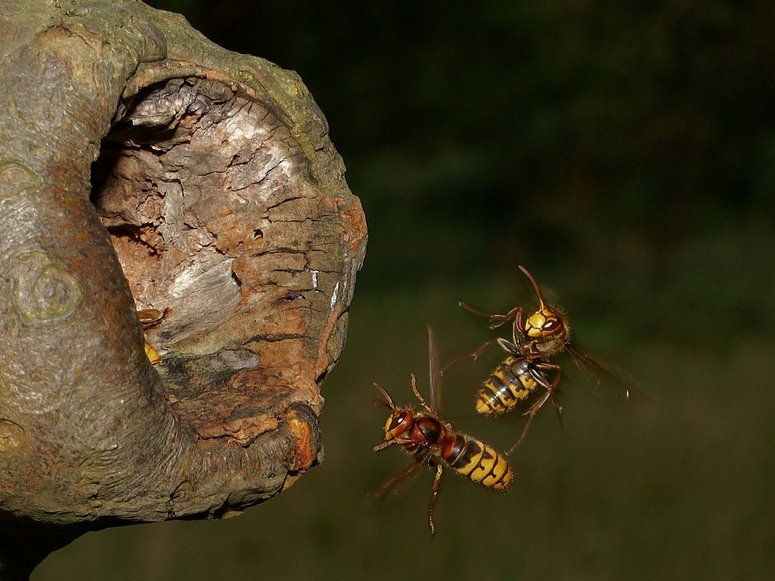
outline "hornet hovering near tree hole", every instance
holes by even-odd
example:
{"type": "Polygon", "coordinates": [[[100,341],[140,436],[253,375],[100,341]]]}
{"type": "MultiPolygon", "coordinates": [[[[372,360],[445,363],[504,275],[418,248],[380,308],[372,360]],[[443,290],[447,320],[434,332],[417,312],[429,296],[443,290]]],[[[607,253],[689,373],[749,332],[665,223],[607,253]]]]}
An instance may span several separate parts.
{"type": "Polygon", "coordinates": [[[438,496],[444,466],[448,466],[461,475],[492,490],[507,492],[513,479],[513,473],[504,457],[488,445],[471,436],[455,431],[451,424],[441,419],[438,414],[440,395],[440,375],[436,361],[433,334],[429,326],[430,390],[430,405],[418,391],[415,374],[411,374],[412,389],[424,410],[416,411],[411,407],[397,407],[387,391],[378,384],[374,384],[386,398],[381,403],[390,409],[391,413],[384,427],[385,437],[384,442],[374,447],[375,453],[395,444],[414,456],[414,462],[385,482],[376,493],[377,498],[384,498],[389,491],[425,465],[436,469],[429,508],[429,523],[432,537],[435,533],[433,512],[438,496]]]}
{"type": "MultiPolygon", "coordinates": [[[[476,360],[489,346],[497,342],[508,354],[504,361],[498,364],[477,392],[476,412],[486,414],[498,414],[508,412],[537,394],[541,388],[547,390],[524,413],[530,416],[519,439],[506,454],[511,454],[523,441],[538,411],[550,399],[559,413],[563,410],[556,398],[556,391],[561,375],[561,367],[549,359],[565,352],[588,377],[593,377],[619,388],[627,398],[636,387],[630,379],[591,358],[573,344],[570,337],[570,325],[561,307],[546,305],[539,287],[532,275],[522,266],[518,266],[530,281],[538,297],[539,305],[537,310],[525,318],[522,307],[518,306],[504,315],[491,315],[463,302],[459,305],[474,313],[489,318],[491,329],[499,327],[508,321],[512,321],[512,342],[502,338],[489,341],[471,355],[476,360]]],[[[462,358],[457,358],[446,366],[445,370],[462,358]]]]}

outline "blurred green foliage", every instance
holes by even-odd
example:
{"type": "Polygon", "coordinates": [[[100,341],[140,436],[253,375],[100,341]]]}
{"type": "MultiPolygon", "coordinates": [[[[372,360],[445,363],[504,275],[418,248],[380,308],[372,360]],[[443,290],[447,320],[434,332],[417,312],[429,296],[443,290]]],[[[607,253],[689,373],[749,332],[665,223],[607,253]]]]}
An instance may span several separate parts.
{"type": "MultiPolygon", "coordinates": [[[[332,139],[348,165],[348,183],[364,204],[370,231],[369,248],[351,312],[348,348],[324,388],[326,461],[284,494],[238,519],[215,523],[170,523],[91,534],[47,559],[33,579],[435,579],[775,579],[775,133],[775,53],[772,4],[764,1],[599,2],[319,2],[156,0],[151,5],[184,13],[195,27],[227,49],[258,55],[300,73],[329,120],[332,139]],[[408,372],[415,371],[427,391],[425,323],[435,325],[443,359],[473,351],[491,336],[482,320],[456,307],[460,298],[494,313],[533,299],[515,265],[526,264],[549,297],[565,307],[580,341],[635,374],[651,401],[632,405],[594,394],[572,372],[562,383],[563,428],[549,408],[539,415],[524,445],[511,457],[516,479],[510,495],[495,495],[451,474],[445,477],[436,514],[439,535],[430,542],[426,518],[431,476],[423,473],[408,493],[380,505],[367,495],[409,459],[395,450],[372,454],[386,416],[371,381],[385,385],[399,404],[412,402],[408,372]]],[[[508,449],[524,425],[517,413],[493,422],[472,413],[474,391],[501,355],[495,347],[481,362],[460,364],[446,381],[445,412],[459,429],[508,449]]]]}

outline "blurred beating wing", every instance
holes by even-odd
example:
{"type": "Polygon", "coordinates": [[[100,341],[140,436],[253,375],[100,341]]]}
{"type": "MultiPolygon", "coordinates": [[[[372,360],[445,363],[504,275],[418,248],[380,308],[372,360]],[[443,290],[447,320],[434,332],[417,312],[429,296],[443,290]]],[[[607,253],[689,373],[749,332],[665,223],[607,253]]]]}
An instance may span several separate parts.
{"type": "Polygon", "coordinates": [[[439,365],[437,352],[435,346],[435,338],[432,328],[428,325],[429,351],[429,364],[430,386],[430,395],[429,404],[432,410],[437,414],[441,414],[441,369],[439,365]]]}
{"type": "Polygon", "coordinates": [[[622,370],[608,363],[604,363],[590,356],[574,345],[566,345],[566,351],[576,366],[590,383],[594,384],[598,388],[603,385],[612,390],[617,397],[630,398],[641,398],[648,399],[640,387],[636,379],[622,370]]]}
{"type": "Polygon", "coordinates": [[[374,492],[374,496],[379,499],[383,499],[391,492],[399,492],[400,486],[405,483],[408,483],[412,477],[416,475],[420,469],[424,467],[428,462],[429,456],[429,451],[425,450],[417,453],[415,457],[415,461],[390,477],[374,492]]]}

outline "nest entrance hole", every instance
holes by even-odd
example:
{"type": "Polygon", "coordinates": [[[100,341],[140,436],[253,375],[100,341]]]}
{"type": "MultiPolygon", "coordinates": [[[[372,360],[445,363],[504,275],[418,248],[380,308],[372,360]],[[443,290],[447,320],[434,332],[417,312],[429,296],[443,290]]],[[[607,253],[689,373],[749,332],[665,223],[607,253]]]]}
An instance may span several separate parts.
{"type": "Polygon", "coordinates": [[[285,124],[266,106],[240,95],[221,82],[198,78],[171,80],[149,87],[121,106],[122,113],[103,142],[100,159],[94,164],[92,200],[103,224],[108,231],[139,309],[155,308],[166,313],[165,320],[151,331],[163,349],[173,349],[175,344],[221,323],[244,297],[234,263],[246,255],[257,255],[265,250],[266,235],[271,227],[270,209],[298,195],[294,181],[300,153],[285,124]]]}

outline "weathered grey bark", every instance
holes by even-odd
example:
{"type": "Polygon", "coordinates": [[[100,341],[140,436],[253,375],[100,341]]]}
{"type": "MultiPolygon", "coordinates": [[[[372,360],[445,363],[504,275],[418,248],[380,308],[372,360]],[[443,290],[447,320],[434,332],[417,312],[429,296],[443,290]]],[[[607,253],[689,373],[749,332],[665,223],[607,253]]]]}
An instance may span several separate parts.
{"type": "Polygon", "coordinates": [[[0,453],[0,579],[24,579],[44,556],[90,529],[179,518],[217,518],[234,514],[281,492],[323,456],[317,415],[323,406],[319,386],[342,352],[355,277],[365,252],[366,228],[360,204],[346,187],[343,163],[328,139],[326,121],[298,77],[258,58],[228,52],[206,40],[179,16],[150,8],[138,1],[0,1],[0,453]],[[153,367],[144,353],[144,335],[136,309],[157,309],[165,315],[146,335],[163,360],[153,367]]]}

